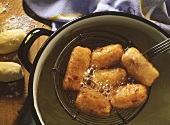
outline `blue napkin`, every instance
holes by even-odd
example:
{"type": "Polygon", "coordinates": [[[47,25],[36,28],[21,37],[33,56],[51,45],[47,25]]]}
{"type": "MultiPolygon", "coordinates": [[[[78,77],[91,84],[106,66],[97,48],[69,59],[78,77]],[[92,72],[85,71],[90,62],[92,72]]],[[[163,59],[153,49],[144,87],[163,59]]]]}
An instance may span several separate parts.
{"type": "Polygon", "coordinates": [[[52,30],[58,30],[56,29],[60,27],[59,23],[65,23],[70,21],[79,16],[86,15],[90,13],[92,13],[104,11],[115,11],[128,13],[139,16],[151,21],[152,22],[159,26],[163,29],[169,34],[170,34],[170,0],[24,0],[28,6],[34,13],[40,17],[46,19],[51,20],[53,21],[52,26],[52,30]]]}

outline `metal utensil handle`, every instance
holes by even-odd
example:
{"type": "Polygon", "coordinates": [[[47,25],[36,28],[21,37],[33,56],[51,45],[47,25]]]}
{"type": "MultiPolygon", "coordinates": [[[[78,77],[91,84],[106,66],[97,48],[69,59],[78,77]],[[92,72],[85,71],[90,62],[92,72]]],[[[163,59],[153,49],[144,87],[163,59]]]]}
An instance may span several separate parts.
{"type": "Polygon", "coordinates": [[[42,36],[43,35],[47,36],[51,36],[53,32],[54,31],[52,31],[45,29],[41,28],[37,28],[29,32],[22,42],[18,50],[18,56],[21,62],[29,73],[32,65],[32,64],[28,58],[28,53],[32,45],[38,37],[42,36]]]}

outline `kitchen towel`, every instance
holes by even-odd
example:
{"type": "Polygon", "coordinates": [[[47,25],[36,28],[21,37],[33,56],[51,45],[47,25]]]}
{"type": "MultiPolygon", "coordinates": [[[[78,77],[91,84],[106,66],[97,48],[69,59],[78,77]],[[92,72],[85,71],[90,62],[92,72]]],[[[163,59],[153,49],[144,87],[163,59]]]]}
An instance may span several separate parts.
{"type": "Polygon", "coordinates": [[[170,0],[24,0],[25,2],[32,11],[38,16],[45,19],[51,20],[53,21],[52,25],[52,29],[53,31],[60,27],[59,23],[65,23],[70,21],[79,16],[86,15],[90,13],[100,12],[105,11],[116,11],[128,13],[139,16],[151,21],[152,22],[159,26],[163,29],[169,34],[170,34],[170,0]]]}

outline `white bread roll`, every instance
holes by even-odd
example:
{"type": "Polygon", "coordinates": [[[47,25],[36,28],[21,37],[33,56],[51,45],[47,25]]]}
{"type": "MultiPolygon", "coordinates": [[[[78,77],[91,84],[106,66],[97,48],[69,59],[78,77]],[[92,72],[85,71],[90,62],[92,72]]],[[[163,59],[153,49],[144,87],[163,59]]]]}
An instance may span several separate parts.
{"type": "Polygon", "coordinates": [[[11,62],[0,62],[0,82],[9,82],[18,80],[23,78],[24,75],[22,69],[21,65],[17,63],[11,62]]]}
{"type": "Polygon", "coordinates": [[[7,54],[15,51],[18,50],[19,47],[21,43],[25,37],[26,36],[26,32],[24,30],[20,29],[14,29],[12,30],[7,30],[3,32],[0,33],[0,54],[7,54]]]}

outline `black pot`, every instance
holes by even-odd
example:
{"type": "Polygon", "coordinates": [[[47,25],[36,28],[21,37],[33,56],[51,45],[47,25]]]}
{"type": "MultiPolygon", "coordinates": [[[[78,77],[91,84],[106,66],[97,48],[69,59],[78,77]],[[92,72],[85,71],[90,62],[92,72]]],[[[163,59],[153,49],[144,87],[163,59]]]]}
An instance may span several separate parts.
{"type": "Polygon", "coordinates": [[[32,30],[23,41],[19,49],[18,55],[22,63],[30,73],[29,84],[29,96],[31,100],[31,104],[33,116],[37,124],[57,125],[70,124],[68,125],[91,124],[111,124],[120,125],[124,124],[135,125],[161,125],[159,124],[169,125],[170,121],[170,100],[169,102],[170,91],[169,78],[170,74],[169,70],[170,66],[168,63],[170,60],[170,53],[168,52],[156,58],[152,62],[159,71],[160,72],[160,76],[153,85],[147,102],[139,108],[128,110],[123,114],[119,113],[113,114],[107,118],[102,118],[85,115],[83,114],[77,115],[72,97],[69,92],[62,90],[62,82],[70,54],[73,48],[78,45],[89,47],[91,49],[113,43],[121,43],[125,47],[130,44],[126,41],[133,41],[131,45],[137,47],[142,52],[162,41],[167,39],[168,35],[159,27],[147,20],[140,17],[119,12],[100,12],[98,13],[94,13],[86,16],[80,17],[66,24],[56,31],[54,32],[41,28],[32,30]],[[36,39],[42,35],[50,36],[42,46],[35,58],[33,63],[30,62],[27,56],[30,48],[36,39]]]}

